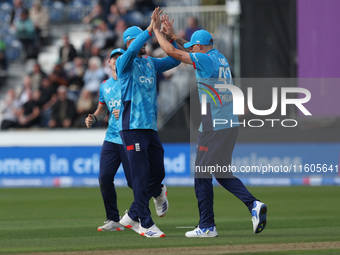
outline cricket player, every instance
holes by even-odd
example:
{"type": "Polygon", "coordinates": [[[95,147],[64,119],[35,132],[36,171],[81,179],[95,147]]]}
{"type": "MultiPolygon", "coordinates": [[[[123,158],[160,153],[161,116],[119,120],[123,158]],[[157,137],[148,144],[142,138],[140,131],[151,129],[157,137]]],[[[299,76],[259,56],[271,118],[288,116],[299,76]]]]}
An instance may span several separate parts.
{"type": "MultiPolygon", "coordinates": [[[[124,226],[138,226],[138,218],[140,222],[139,234],[148,237],[164,237],[165,235],[153,222],[149,208],[149,200],[151,196],[166,198],[166,187],[161,184],[165,176],[164,165],[164,151],[157,130],[157,106],[156,73],[166,71],[180,64],[180,62],[171,57],[159,59],[142,55],[146,53],[145,49],[146,43],[151,37],[153,29],[152,19],[150,24],[144,32],[137,26],[130,27],[123,33],[123,38],[127,48],[126,52],[117,59],[116,66],[118,79],[121,86],[121,98],[122,102],[119,117],[119,128],[121,137],[130,163],[131,179],[134,197],[138,213],[130,211],[124,215],[120,222],[124,226]],[[150,190],[158,190],[154,187],[162,187],[162,194],[156,194],[148,191],[148,185],[150,190]]],[[[164,200],[163,211],[168,209],[167,200],[164,200]]],[[[176,48],[176,42],[172,45],[176,48]]]]}
{"type": "MultiPolygon", "coordinates": [[[[238,133],[239,129],[238,125],[230,125],[230,121],[225,125],[213,126],[213,119],[225,119],[232,120],[233,123],[238,123],[238,117],[233,114],[232,98],[229,91],[225,89],[217,92],[214,88],[216,83],[222,79],[231,82],[231,75],[229,65],[227,60],[218,50],[213,48],[213,39],[209,32],[202,30],[197,31],[191,36],[190,43],[176,36],[172,26],[173,20],[170,22],[167,16],[163,15],[161,18],[158,13],[153,15],[154,25],[153,29],[160,45],[167,55],[193,66],[195,70],[201,104],[203,96],[206,101],[206,113],[201,115],[201,124],[197,144],[197,150],[195,166],[227,166],[231,165],[232,154],[238,133]],[[190,52],[177,49],[174,47],[165,39],[163,34],[175,41],[190,52]],[[212,91],[211,96],[207,96],[208,89],[212,91]],[[161,32],[161,23],[163,23],[163,29],[161,32]]],[[[186,232],[185,237],[214,237],[218,235],[215,225],[213,207],[213,195],[212,174],[199,172],[195,172],[195,191],[198,202],[198,206],[200,217],[199,225],[192,231],[186,232]]],[[[263,203],[257,200],[246,188],[240,180],[232,175],[232,171],[225,173],[215,173],[214,175],[217,181],[227,190],[236,196],[246,205],[252,216],[253,228],[254,233],[259,233],[266,227],[266,218],[267,206],[263,203]]]]}
{"type": "Polygon", "coordinates": [[[85,121],[87,128],[90,128],[93,124],[103,120],[109,110],[109,122],[104,142],[101,149],[100,160],[100,165],[99,180],[100,188],[105,208],[107,220],[105,221],[103,226],[98,227],[98,231],[120,231],[125,229],[119,222],[120,218],[117,206],[117,196],[114,183],[114,177],[121,163],[122,163],[128,185],[131,189],[131,182],[129,165],[125,151],[118,130],[118,121],[117,119],[121,102],[120,95],[120,87],[118,83],[115,68],[116,58],[125,52],[123,49],[118,48],[111,52],[109,62],[112,72],[112,77],[102,83],[100,87],[99,96],[99,102],[97,110],[93,114],[89,114],[85,121]]]}
{"type": "MultiPolygon", "coordinates": [[[[118,119],[121,102],[121,89],[117,79],[116,68],[116,59],[125,52],[123,49],[118,48],[111,51],[109,62],[112,73],[112,77],[102,83],[100,87],[98,107],[94,114],[89,114],[85,121],[87,127],[90,128],[93,124],[103,120],[109,110],[109,122],[104,142],[101,150],[100,161],[99,183],[106,213],[107,220],[105,221],[103,226],[98,227],[98,231],[120,231],[125,229],[119,222],[120,221],[119,212],[117,206],[117,197],[114,182],[114,177],[121,163],[122,163],[128,186],[132,189],[129,162],[119,133],[118,124],[118,119]]],[[[168,212],[164,208],[164,203],[167,202],[166,196],[162,194],[164,189],[161,187],[156,187],[157,190],[153,191],[153,193],[158,193],[154,200],[157,214],[160,216],[164,216],[168,212]]],[[[132,203],[130,210],[136,212],[135,203],[132,203]]],[[[139,232],[139,225],[134,230],[139,232]]]]}

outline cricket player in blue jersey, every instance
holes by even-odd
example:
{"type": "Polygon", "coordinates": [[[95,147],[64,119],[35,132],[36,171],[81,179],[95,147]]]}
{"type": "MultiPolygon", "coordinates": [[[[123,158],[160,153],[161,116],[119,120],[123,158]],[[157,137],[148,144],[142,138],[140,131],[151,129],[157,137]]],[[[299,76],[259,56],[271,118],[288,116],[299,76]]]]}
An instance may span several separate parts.
{"type": "Polygon", "coordinates": [[[119,134],[118,125],[118,118],[121,101],[120,94],[120,87],[117,78],[115,67],[116,59],[125,52],[123,49],[118,48],[111,52],[109,62],[112,72],[112,77],[102,83],[100,87],[99,96],[99,102],[97,110],[93,114],[89,114],[85,121],[87,127],[90,128],[93,124],[103,120],[109,111],[109,121],[107,130],[101,151],[100,158],[100,165],[99,180],[100,188],[105,208],[107,220],[105,221],[103,226],[98,227],[98,231],[120,231],[125,229],[119,222],[120,218],[117,206],[117,197],[114,182],[114,177],[121,163],[122,163],[129,188],[132,187],[131,183],[129,163],[119,134]]]}
{"type": "MultiPolygon", "coordinates": [[[[117,197],[114,184],[114,177],[121,163],[122,163],[126,178],[129,187],[132,188],[130,174],[130,169],[128,159],[119,133],[118,124],[118,119],[121,102],[121,88],[117,80],[116,67],[116,59],[125,52],[123,49],[118,48],[113,50],[110,55],[109,63],[112,71],[112,77],[102,83],[100,87],[98,107],[94,114],[89,114],[85,121],[87,127],[89,128],[98,121],[102,121],[109,111],[109,122],[104,142],[101,150],[100,161],[100,165],[99,182],[107,218],[103,226],[98,227],[98,231],[120,231],[125,229],[119,222],[120,218],[117,206],[117,197]]],[[[168,212],[164,208],[164,203],[167,202],[166,196],[162,187],[156,187],[156,191],[149,191],[157,195],[154,199],[157,214],[160,216],[164,216],[168,212]]],[[[137,213],[136,204],[132,203],[130,211],[137,213]]],[[[139,232],[139,226],[127,226],[139,232]]]]}
{"type": "MultiPolygon", "coordinates": [[[[156,75],[157,73],[166,71],[180,64],[180,62],[171,57],[168,57],[160,59],[144,56],[146,43],[151,38],[153,25],[151,20],[149,27],[144,31],[135,26],[128,28],[123,35],[124,42],[127,47],[126,52],[117,59],[116,66],[118,79],[121,86],[121,97],[122,103],[119,116],[119,126],[120,132],[127,154],[130,165],[131,176],[134,198],[138,214],[130,211],[126,213],[120,222],[124,226],[137,226],[139,218],[140,222],[139,234],[148,237],[164,237],[165,235],[153,222],[149,208],[149,201],[151,197],[166,197],[166,187],[161,184],[165,176],[164,163],[164,151],[157,130],[157,106],[156,75]],[[162,194],[157,194],[148,191],[157,191],[157,187],[162,187],[162,194]]],[[[165,199],[161,209],[168,210],[168,203],[165,199]]],[[[176,42],[172,45],[176,48],[176,42]]]]}
{"type": "MultiPolygon", "coordinates": [[[[198,203],[200,219],[198,226],[192,231],[186,232],[185,237],[214,237],[218,235],[214,219],[213,204],[213,195],[212,174],[209,173],[196,171],[197,167],[204,166],[230,166],[234,147],[239,130],[238,124],[238,117],[233,114],[233,108],[231,92],[225,89],[219,89],[215,90],[215,84],[222,79],[232,84],[230,68],[227,60],[218,50],[213,48],[213,39],[209,32],[202,30],[197,31],[191,36],[190,43],[177,37],[172,26],[173,20],[170,22],[167,16],[153,15],[154,23],[154,32],[160,45],[167,55],[193,66],[196,72],[196,76],[200,100],[201,104],[203,96],[206,101],[206,106],[205,113],[201,112],[201,124],[197,144],[197,149],[195,165],[195,191],[198,203]],[[170,44],[164,37],[164,33],[169,38],[176,41],[180,45],[189,50],[189,52],[177,49],[170,44]],[[224,125],[214,126],[213,119],[228,119],[228,123],[224,125]],[[161,23],[163,23],[163,29],[161,32],[161,23]]],[[[259,233],[266,227],[266,220],[267,206],[255,198],[247,189],[239,179],[233,176],[232,172],[222,173],[213,173],[218,183],[241,200],[246,205],[252,216],[253,228],[254,233],[259,233]]]]}

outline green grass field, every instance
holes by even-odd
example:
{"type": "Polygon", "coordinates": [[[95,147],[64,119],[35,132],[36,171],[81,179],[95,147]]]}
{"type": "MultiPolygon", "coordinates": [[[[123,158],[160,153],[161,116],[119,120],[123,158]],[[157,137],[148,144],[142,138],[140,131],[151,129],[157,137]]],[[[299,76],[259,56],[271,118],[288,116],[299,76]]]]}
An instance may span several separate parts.
{"type": "MultiPolygon", "coordinates": [[[[177,227],[194,226],[198,223],[198,215],[197,204],[193,188],[176,188],[170,187],[168,192],[170,207],[168,214],[162,219],[155,216],[153,201],[149,201],[155,223],[166,234],[166,238],[150,239],[138,235],[130,230],[118,232],[96,232],[97,227],[102,224],[105,219],[105,214],[100,194],[99,188],[76,188],[0,189],[0,254],[19,253],[86,251],[149,248],[216,246],[261,244],[266,245],[271,244],[325,242],[340,241],[340,187],[249,187],[252,193],[268,205],[268,221],[267,228],[261,233],[257,235],[253,234],[250,214],[245,206],[237,199],[220,187],[215,187],[215,218],[219,236],[215,238],[188,239],[183,235],[188,229],[177,227]]],[[[118,204],[122,216],[132,201],[132,191],[126,188],[118,188],[118,204]]],[[[318,253],[323,254],[340,254],[340,250],[324,248],[320,250],[295,251],[300,254],[318,253]]],[[[291,252],[283,251],[267,254],[291,254],[291,252]]],[[[258,254],[263,254],[262,250],[257,250],[258,254]]]]}

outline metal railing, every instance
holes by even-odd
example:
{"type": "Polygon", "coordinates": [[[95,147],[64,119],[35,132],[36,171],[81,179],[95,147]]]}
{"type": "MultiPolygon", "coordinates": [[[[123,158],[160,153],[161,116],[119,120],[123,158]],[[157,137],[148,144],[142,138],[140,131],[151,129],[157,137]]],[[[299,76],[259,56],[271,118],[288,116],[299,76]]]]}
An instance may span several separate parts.
{"type": "Polygon", "coordinates": [[[190,16],[196,17],[198,20],[201,27],[206,30],[213,34],[218,31],[218,27],[226,27],[228,24],[228,17],[226,11],[225,5],[217,5],[213,6],[188,6],[166,7],[164,9],[164,13],[169,15],[170,19],[174,18],[175,22],[174,23],[174,28],[176,32],[187,27],[187,18],[190,16]]]}

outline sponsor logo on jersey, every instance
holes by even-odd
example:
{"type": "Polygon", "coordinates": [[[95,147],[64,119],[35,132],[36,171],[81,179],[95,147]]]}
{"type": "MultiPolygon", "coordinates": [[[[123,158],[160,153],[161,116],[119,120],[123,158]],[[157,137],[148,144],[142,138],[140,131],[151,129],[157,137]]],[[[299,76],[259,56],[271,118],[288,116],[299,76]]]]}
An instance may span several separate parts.
{"type": "Polygon", "coordinates": [[[225,66],[228,65],[228,64],[225,58],[218,58],[219,62],[223,65],[225,66]]]}
{"type": "Polygon", "coordinates": [[[154,78],[153,77],[149,78],[142,76],[139,78],[139,80],[142,84],[143,83],[153,84],[154,82],[154,78]]]}
{"type": "Polygon", "coordinates": [[[106,88],[108,89],[105,89],[106,94],[109,94],[111,92],[111,88],[106,88]]]}
{"type": "Polygon", "coordinates": [[[112,98],[111,98],[108,104],[110,108],[111,107],[112,108],[116,108],[121,106],[121,100],[115,100],[112,98]]]}

